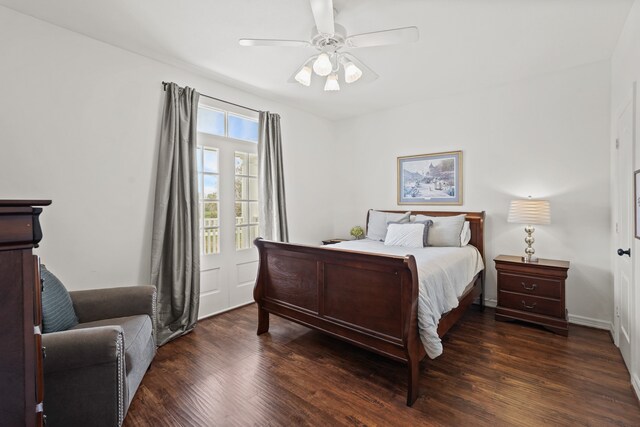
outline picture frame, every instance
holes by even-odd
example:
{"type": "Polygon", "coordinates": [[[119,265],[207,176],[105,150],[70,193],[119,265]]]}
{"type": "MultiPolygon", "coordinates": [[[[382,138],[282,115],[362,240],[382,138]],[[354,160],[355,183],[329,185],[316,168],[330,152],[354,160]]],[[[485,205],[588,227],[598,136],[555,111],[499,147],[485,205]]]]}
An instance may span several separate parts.
{"type": "Polygon", "coordinates": [[[463,164],[462,151],[450,151],[437,153],[397,157],[397,191],[398,205],[463,205],[463,164]]]}
{"type": "Polygon", "coordinates": [[[640,170],[636,170],[634,173],[634,218],[635,238],[640,240],[640,170]]]}

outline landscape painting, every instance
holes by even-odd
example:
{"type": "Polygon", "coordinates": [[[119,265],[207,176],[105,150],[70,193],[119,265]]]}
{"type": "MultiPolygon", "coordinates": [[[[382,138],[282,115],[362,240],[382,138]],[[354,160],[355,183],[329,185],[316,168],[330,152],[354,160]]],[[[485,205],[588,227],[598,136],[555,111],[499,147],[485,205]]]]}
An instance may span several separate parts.
{"type": "Polygon", "coordinates": [[[450,152],[400,157],[398,159],[398,204],[427,204],[462,205],[462,151],[456,151],[450,152]]]}

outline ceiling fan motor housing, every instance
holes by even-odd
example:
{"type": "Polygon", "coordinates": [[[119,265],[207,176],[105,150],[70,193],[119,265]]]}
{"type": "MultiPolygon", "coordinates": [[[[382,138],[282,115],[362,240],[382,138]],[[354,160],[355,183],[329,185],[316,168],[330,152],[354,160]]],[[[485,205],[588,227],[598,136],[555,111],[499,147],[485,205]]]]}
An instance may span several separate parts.
{"type": "Polygon", "coordinates": [[[347,35],[345,27],[335,23],[335,33],[332,35],[326,35],[318,32],[317,27],[313,26],[310,42],[317,50],[327,52],[336,52],[344,46],[347,35]]]}

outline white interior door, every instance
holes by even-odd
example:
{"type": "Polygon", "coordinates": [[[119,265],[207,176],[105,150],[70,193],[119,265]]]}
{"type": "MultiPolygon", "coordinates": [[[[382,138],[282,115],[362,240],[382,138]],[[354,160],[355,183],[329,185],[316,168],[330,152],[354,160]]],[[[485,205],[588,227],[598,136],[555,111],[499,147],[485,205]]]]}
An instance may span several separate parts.
{"type": "Polygon", "coordinates": [[[617,119],[617,156],[616,167],[617,189],[617,232],[616,236],[617,246],[615,289],[617,325],[617,342],[627,367],[631,371],[631,331],[633,316],[632,294],[633,278],[633,260],[631,252],[634,232],[633,225],[634,212],[633,171],[634,106],[633,96],[617,119]]]}

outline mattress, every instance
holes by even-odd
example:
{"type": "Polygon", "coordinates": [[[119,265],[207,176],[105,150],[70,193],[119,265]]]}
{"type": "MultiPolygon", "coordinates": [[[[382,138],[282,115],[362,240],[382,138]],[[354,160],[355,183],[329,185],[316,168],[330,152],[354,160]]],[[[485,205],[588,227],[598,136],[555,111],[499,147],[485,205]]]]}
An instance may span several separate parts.
{"type": "Polygon", "coordinates": [[[469,245],[463,247],[440,247],[410,248],[398,246],[385,246],[383,242],[366,239],[341,242],[323,247],[329,249],[352,250],[380,254],[400,256],[413,255],[417,264],[419,287],[418,310],[418,323],[420,338],[428,356],[433,359],[443,353],[442,343],[437,333],[438,323],[443,315],[458,306],[459,299],[468,288],[473,277],[485,268],[480,252],[473,246],[469,245]]]}

